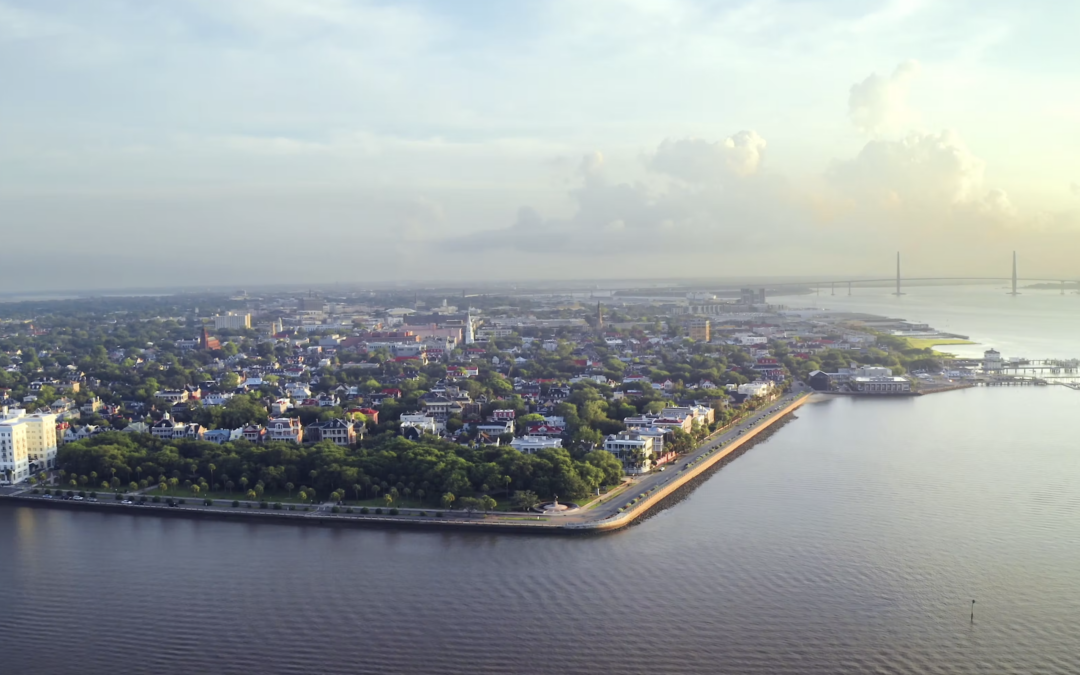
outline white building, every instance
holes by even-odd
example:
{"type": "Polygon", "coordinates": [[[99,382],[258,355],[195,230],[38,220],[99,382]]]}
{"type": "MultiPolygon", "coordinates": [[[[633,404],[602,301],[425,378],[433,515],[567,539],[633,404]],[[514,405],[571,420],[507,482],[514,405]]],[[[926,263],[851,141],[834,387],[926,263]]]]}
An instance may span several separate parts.
{"type": "Polygon", "coordinates": [[[251,328],[251,314],[240,314],[229,312],[225,315],[218,315],[213,317],[215,329],[229,329],[234,330],[247,329],[251,328]]]}
{"type": "Polygon", "coordinates": [[[557,437],[535,436],[525,436],[516,438],[511,442],[511,446],[515,449],[526,454],[533,454],[544,449],[554,449],[562,447],[562,439],[557,437]]]}
{"type": "Polygon", "coordinates": [[[649,472],[653,465],[653,458],[656,453],[655,436],[643,434],[633,431],[626,431],[613,435],[609,435],[604,441],[604,449],[611,453],[622,462],[626,474],[640,474],[649,472]]]}
{"type": "Polygon", "coordinates": [[[400,424],[402,429],[410,427],[417,429],[422,434],[438,435],[446,430],[445,423],[437,420],[433,415],[422,413],[413,413],[400,415],[400,424]]]}
{"type": "Polygon", "coordinates": [[[57,447],[56,424],[56,416],[52,414],[36,414],[27,416],[22,408],[3,412],[3,418],[0,422],[0,482],[18,483],[27,479],[34,473],[55,467],[57,447]]]}
{"type": "Polygon", "coordinates": [[[852,386],[857,392],[875,394],[902,394],[911,392],[911,385],[910,381],[903,377],[893,377],[856,377],[851,380],[852,386]]]}
{"type": "Polygon", "coordinates": [[[737,392],[748,397],[762,397],[770,395],[775,387],[771,381],[755,381],[738,386],[737,392]]]}

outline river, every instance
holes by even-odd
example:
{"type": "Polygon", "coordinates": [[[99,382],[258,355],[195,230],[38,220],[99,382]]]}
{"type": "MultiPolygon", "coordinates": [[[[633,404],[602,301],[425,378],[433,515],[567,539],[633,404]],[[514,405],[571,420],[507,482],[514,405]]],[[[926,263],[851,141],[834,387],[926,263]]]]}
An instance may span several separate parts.
{"type": "MultiPolygon", "coordinates": [[[[628,530],[606,536],[566,537],[318,528],[276,524],[246,524],[3,506],[0,515],[0,671],[6,675],[57,673],[105,674],[278,673],[649,673],[1080,673],[1080,453],[1077,448],[1079,393],[1062,387],[974,389],[906,399],[835,399],[807,405],[771,437],[720,471],[689,496],[628,530]]],[[[1037,348],[1010,325],[980,334],[997,339],[1019,334],[1018,348],[1037,348]]],[[[933,316],[881,309],[877,312],[935,323],[933,316]]],[[[976,333],[957,318],[951,331],[976,333]]],[[[1054,333],[1063,350],[1069,347],[1067,335],[1054,333]]]]}

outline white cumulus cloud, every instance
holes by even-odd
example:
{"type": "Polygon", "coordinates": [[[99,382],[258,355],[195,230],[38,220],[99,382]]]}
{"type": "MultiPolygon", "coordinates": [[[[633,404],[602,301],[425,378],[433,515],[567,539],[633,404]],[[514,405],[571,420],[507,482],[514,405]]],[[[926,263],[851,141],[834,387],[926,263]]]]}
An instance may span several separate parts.
{"type": "Polygon", "coordinates": [[[652,170],[693,182],[706,182],[732,175],[744,176],[756,173],[761,166],[766,145],[766,140],[752,130],[744,130],[722,140],[711,142],[700,138],[667,139],[662,142],[649,164],[652,170]]]}
{"type": "Polygon", "coordinates": [[[882,77],[873,73],[861,82],[852,85],[849,93],[848,110],[850,119],[861,131],[871,134],[898,130],[912,121],[915,116],[906,103],[909,85],[919,72],[919,63],[913,60],[908,60],[900,64],[889,77],[882,77]]]}

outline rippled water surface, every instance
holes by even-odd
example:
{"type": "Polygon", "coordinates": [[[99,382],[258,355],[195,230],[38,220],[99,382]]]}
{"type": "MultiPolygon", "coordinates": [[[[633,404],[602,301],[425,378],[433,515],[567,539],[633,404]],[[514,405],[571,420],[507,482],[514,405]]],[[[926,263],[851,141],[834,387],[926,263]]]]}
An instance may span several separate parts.
{"type": "Polygon", "coordinates": [[[967,390],[912,399],[866,400],[836,399],[803,407],[794,421],[712,477],[690,497],[625,532],[603,537],[571,538],[311,528],[0,507],[0,673],[31,673],[290,673],[1080,673],[1080,392],[1053,387],[967,390]],[[968,617],[972,598],[977,600],[974,624],[968,617]]]}

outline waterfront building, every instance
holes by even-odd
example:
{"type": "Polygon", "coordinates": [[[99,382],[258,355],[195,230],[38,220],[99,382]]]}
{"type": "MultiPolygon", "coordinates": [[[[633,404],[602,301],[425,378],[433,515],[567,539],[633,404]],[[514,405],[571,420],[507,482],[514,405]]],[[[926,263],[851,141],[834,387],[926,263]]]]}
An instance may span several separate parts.
{"type": "Polygon", "coordinates": [[[612,454],[622,462],[625,473],[632,475],[646,473],[651,470],[654,464],[655,445],[656,437],[651,434],[641,433],[637,431],[624,431],[607,437],[604,443],[604,449],[612,454]]]}
{"type": "Polygon", "coordinates": [[[775,385],[770,381],[756,381],[737,386],[737,393],[749,397],[762,397],[770,395],[773,391],[775,385]]]}
{"type": "Polygon", "coordinates": [[[860,393],[877,394],[903,394],[911,392],[911,382],[905,378],[901,377],[856,377],[851,380],[852,387],[855,391],[860,393]]]}
{"type": "Polygon", "coordinates": [[[0,419],[0,482],[11,483],[20,483],[39,471],[54,468],[57,449],[56,415],[49,413],[29,415],[22,409],[3,409],[0,419]]]}

